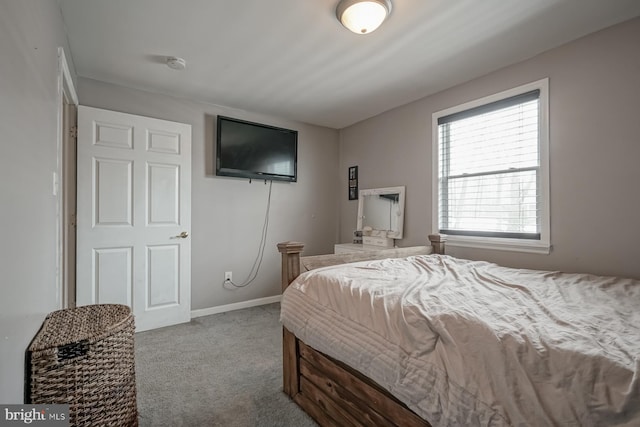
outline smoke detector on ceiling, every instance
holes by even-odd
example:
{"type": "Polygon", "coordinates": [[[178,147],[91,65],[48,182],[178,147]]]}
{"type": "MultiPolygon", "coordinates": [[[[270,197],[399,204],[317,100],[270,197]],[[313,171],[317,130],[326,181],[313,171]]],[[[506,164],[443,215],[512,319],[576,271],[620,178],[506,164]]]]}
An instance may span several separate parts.
{"type": "Polygon", "coordinates": [[[175,70],[184,70],[186,67],[186,62],[183,58],[175,57],[167,57],[166,62],[167,66],[175,70]]]}

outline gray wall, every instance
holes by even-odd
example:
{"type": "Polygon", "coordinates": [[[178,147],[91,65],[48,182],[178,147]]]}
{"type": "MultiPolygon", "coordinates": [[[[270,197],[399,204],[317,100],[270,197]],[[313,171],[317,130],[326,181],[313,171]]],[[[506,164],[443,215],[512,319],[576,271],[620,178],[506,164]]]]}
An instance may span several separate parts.
{"type": "Polygon", "coordinates": [[[57,47],[62,46],[68,52],[62,19],[57,2],[53,0],[7,1],[0,2],[0,72],[0,168],[1,232],[3,244],[0,248],[1,293],[0,302],[0,403],[21,403],[23,398],[24,364],[25,351],[48,313],[58,308],[56,285],[56,227],[57,204],[52,192],[53,173],[57,170],[57,47]]]}
{"type": "Polygon", "coordinates": [[[456,256],[488,260],[515,267],[587,272],[640,278],[639,246],[640,234],[640,166],[640,27],[639,17],[557,48],[523,62],[387,112],[342,130],[340,134],[341,218],[340,240],[348,242],[356,222],[357,202],[346,201],[347,167],[358,164],[360,189],[401,185],[407,185],[405,239],[399,242],[402,246],[424,244],[432,223],[431,188],[431,117],[434,112],[526,83],[547,77],[550,81],[550,127],[551,237],[553,249],[550,255],[537,255],[499,251],[451,248],[449,253],[456,256]]]}
{"type": "Polygon", "coordinates": [[[268,116],[135,90],[87,79],[79,78],[77,87],[81,105],[89,106],[192,124],[192,285],[192,309],[196,310],[278,295],[280,294],[280,263],[276,245],[280,241],[291,240],[306,242],[305,253],[312,254],[332,252],[338,229],[338,131],[268,116]],[[233,271],[234,282],[239,283],[248,275],[258,250],[267,202],[268,186],[263,182],[232,178],[216,177],[214,167],[215,145],[215,119],[218,114],[298,130],[298,183],[274,182],[266,247],[261,269],[257,279],[247,288],[229,290],[222,286],[225,271],[233,271]]]}
{"type": "MultiPolygon", "coordinates": [[[[76,85],[82,104],[188,123],[193,126],[192,259],[192,309],[206,308],[280,294],[280,263],[275,244],[284,240],[308,241],[307,254],[328,253],[337,239],[338,221],[338,131],[266,116],[152,94],[88,80],[79,80],[76,85]],[[240,290],[227,290],[222,287],[223,272],[232,269],[235,281],[241,281],[248,272],[257,252],[266,204],[268,187],[262,183],[213,177],[213,168],[215,115],[219,113],[299,130],[299,180],[296,184],[274,183],[268,239],[260,275],[250,287],[240,290]]],[[[19,403],[23,401],[24,363],[25,352],[47,313],[59,308],[56,286],[56,244],[57,202],[52,193],[52,176],[57,167],[57,46],[63,46],[71,60],[58,3],[54,0],[0,1],[0,57],[7,59],[0,62],[0,136],[2,140],[0,160],[2,175],[0,186],[2,235],[5,243],[0,250],[0,263],[2,294],[0,301],[0,403],[19,403]]]]}

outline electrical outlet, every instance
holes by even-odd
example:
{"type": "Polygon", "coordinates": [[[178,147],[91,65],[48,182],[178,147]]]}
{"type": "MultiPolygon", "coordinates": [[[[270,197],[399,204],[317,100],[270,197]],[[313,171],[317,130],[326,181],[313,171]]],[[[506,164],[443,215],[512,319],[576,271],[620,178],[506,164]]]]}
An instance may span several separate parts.
{"type": "Polygon", "coordinates": [[[225,282],[228,281],[232,281],[232,272],[230,271],[228,271],[224,273],[224,278],[225,282]]]}

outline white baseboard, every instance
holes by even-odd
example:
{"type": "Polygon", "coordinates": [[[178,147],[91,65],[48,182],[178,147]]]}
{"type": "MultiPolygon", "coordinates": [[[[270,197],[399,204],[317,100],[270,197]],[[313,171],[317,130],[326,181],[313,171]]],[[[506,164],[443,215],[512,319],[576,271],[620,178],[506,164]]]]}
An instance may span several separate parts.
{"type": "Polygon", "coordinates": [[[276,295],[274,296],[256,299],[225,305],[195,310],[191,310],[191,318],[195,318],[209,315],[222,313],[242,309],[263,305],[279,302],[281,301],[281,295],[276,295]]]}

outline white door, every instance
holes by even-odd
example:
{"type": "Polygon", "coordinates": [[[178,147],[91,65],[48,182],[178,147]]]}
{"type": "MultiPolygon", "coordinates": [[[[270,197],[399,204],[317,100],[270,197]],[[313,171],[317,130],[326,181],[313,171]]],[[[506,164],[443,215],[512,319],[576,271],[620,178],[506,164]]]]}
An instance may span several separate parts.
{"type": "Polygon", "coordinates": [[[79,106],[78,112],[77,275],[76,296],[78,305],[109,303],[119,303],[131,306],[134,312],[137,331],[145,330],[190,321],[190,267],[191,175],[191,125],[184,124],[87,107],[79,106]]]}

